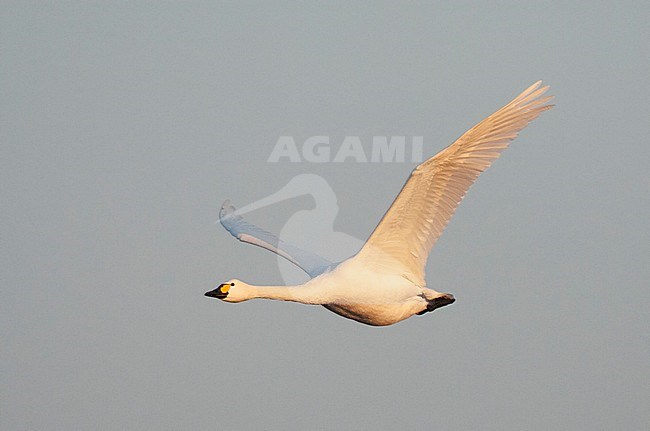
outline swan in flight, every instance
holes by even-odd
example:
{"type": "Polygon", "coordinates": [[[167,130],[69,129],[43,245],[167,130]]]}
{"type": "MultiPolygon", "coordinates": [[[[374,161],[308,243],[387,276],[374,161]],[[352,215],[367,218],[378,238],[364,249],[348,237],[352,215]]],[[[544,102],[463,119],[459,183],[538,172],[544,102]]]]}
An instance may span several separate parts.
{"type": "Polygon", "coordinates": [[[480,174],[489,167],[492,163],[526,125],[554,105],[548,104],[553,96],[542,96],[549,89],[538,81],[506,105],[470,129],[452,144],[415,168],[392,204],[359,252],[341,263],[333,263],[317,255],[286,243],[272,234],[247,222],[228,200],[220,211],[220,223],[234,236],[241,241],[259,246],[278,254],[304,270],[312,278],[302,285],[288,286],[263,286],[251,285],[237,279],[227,281],[204,295],[233,303],[259,298],[289,301],[322,306],[339,315],[368,325],[379,326],[391,325],[415,315],[420,315],[455,302],[453,295],[439,292],[426,287],[425,268],[429,252],[442,233],[469,188],[480,174]]]}

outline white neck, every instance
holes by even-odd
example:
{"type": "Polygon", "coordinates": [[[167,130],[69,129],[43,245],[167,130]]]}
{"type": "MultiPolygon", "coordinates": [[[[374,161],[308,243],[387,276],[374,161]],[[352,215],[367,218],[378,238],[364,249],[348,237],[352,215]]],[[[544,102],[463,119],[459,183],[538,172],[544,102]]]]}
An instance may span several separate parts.
{"type": "Polygon", "coordinates": [[[320,283],[315,283],[311,280],[303,285],[291,286],[265,286],[247,285],[248,295],[252,299],[256,298],[296,302],[305,304],[320,305],[327,303],[324,293],[319,287],[320,283]]]}

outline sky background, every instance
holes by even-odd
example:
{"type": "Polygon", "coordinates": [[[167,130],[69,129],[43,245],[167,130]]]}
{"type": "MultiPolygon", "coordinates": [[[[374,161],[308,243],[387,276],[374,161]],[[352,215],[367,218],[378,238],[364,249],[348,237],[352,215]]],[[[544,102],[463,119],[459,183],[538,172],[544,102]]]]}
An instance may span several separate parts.
{"type": "MultiPolygon", "coordinates": [[[[4,2],[0,6],[0,162],[2,263],[0,313],[0,429],[322,429],[647,430],[649,426],[650,184],[649,2],[507,2],[365,3],[61,2],[4,2]],[[449,307],[384,328],[366,327],[317,307],[266,301],[229,305],[202,295],[234,276],[254,284],[282,284],[277,259],[268,252],[236,241],[214,221],[225,198],[243,206],[277,191],[300,173],[324,177],[336,195],[339,210],[333,229],[365,240],[416,165],[412,163],[266,163],[279,136],[331,136],[333,152],[345,136],[359,136],[368,152],[372,135],[423,136],[425,157],[433,155],[539,78],[551,85],[557,106],[530,125],[469,193],[430,256],[426,274],[430,288],[454,293],[458,301],[449,307]]],[[[305,194],[250,214],[251,221],[278,233],[295,213],[315,208],[314,198],[305,194]]]]}

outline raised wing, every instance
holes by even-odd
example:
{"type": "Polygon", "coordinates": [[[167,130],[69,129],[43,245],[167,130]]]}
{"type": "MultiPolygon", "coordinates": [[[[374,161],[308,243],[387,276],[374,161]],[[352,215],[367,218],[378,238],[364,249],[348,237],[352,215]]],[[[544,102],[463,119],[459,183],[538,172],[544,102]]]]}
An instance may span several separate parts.
{"type": "Polygon", "coordinates": [[[223,204],[220,211],[219,218],[220,222],[228,232],[241,241],[258,246],[275,253],[293,263],[306,272],[309,276],[313,278],[333,268],[335,264],[311,252],[306,251],[285,242],[281,240],[276,236],[248,222],[241,216],[236,213],[236,209],[228,199],[223,204]]]}
{"type": "Polygon", "coordinates": [[[424,286],[425,267],[429,252],[442,233],[469,188],[480,174],[489,167],[500,154],[528,123],[553,106],[546,103],[553,97],[541,97],[549,87],[540,87],[542,81],[538,81],[506,105],[470,129],[451,145],[415,168],[401,191],[378,225],[357,257],[371,262],[380,260],[384,266],[389,264],[391,269],[399,271],[424,286]]]}

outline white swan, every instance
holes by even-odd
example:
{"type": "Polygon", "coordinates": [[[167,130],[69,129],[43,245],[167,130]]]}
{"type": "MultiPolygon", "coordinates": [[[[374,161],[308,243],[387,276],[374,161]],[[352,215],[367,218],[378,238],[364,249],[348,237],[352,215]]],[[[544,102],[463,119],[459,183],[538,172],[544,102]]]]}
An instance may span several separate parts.
{"type": "Polygon", "coordinates": [[[299,266],[312,277],[307,283],[295,286],[254,286],[236,279],[227,281],[204,295],[235,303],[257,298],[290,301],[323,306],[337,314],[370,325],[379,326],[390,325],[417,314],[423,314],[454,302],[454,297],[448,293],[441,293],[426,287],[425,266],[429,252],[441,234],[469,188],[480,174],[489,166],[528,123],[553,106],[548,103],[553,96],[541,97],[548,90],[538,81],[509,103],[470,129],[451,145],[415,168],[401,191],[363,247],[357,254],[338,264],[332,263],[316,255],[285,243],[273,235],[245,221],[229,202],[224,203],[219,220],[229,232],[240,240],[271,250],[299,266]]]}

